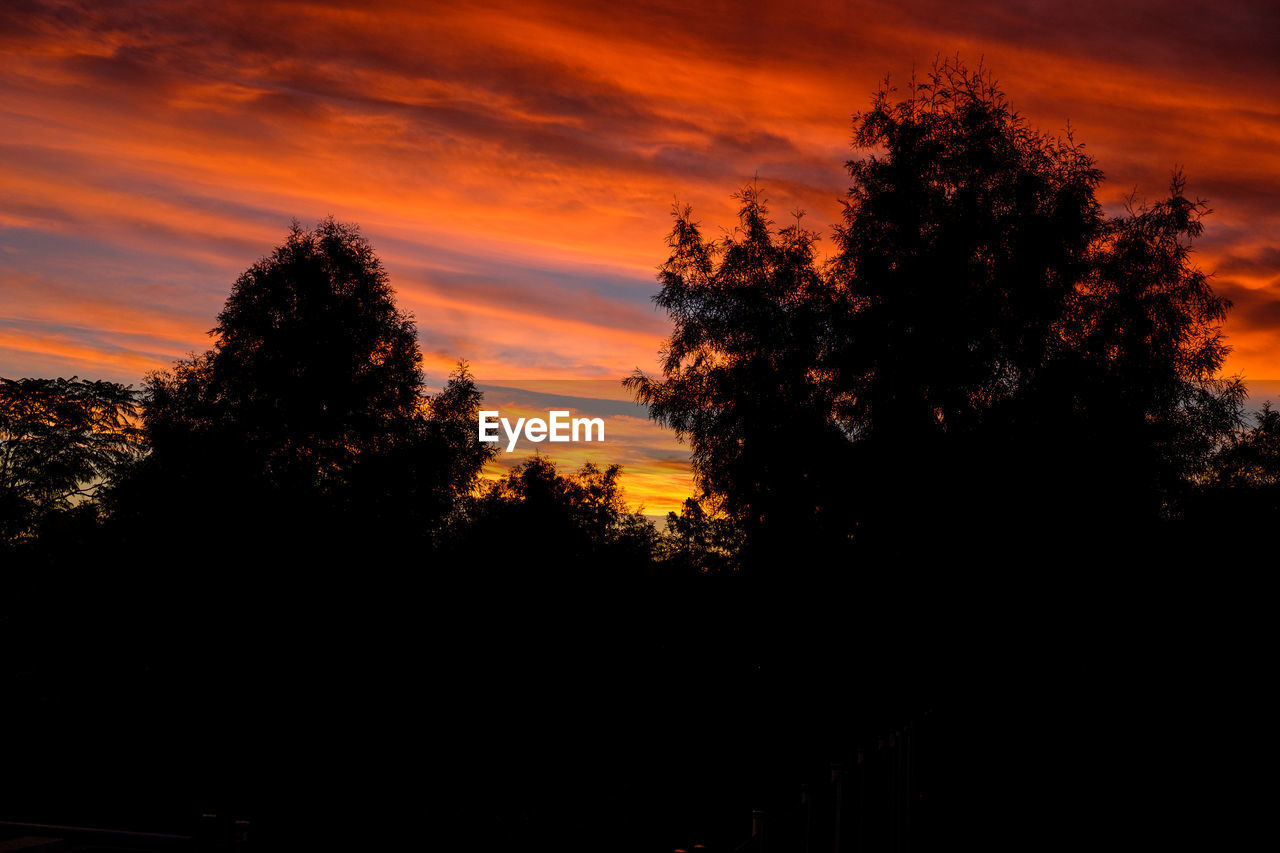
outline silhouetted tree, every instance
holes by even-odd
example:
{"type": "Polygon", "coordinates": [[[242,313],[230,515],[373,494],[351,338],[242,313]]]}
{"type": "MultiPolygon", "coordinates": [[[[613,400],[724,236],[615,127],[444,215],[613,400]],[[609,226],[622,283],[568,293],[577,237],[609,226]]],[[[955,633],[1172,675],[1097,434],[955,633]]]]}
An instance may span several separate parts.
{"type": "Polygon", "coordinates": [[[1243,566],[1254,566],[1271,558],[1269,538],[1255,532],[1271,530],[1280,514],[1280,413],[1267,402],[1255,416],[1251,425],[1242,425],[1215,452],[1192,488],[1182,489],[1176,509],[1182,533],[1175,546],[1180,557],[1189,561],[1198,553],[1206,562],[1221,560],[1216,541],[1209,531],[1238,531],[1232,550],[1233,563],[1243,566]]]}
{"type": "Polygon", "coordinates": [[[1091,271],[1093,245],[1105,227],[1095,192],[1102,175],[1080,143],[1041,134],[1027,124],[988,75],[947,60],[895,102],[885,87],[875,95],[870,109],[854,117],[854,142],[865,153],[847,164],[852,178],[830,271],[843,298],[833,318],[834,340],[827,363],[838,395],[835,417],[858,441],[856,479],[858,539],[890,550],[932,548],[944,554],[959,536],[1000,544],[1035,512],[1040,491],[1052,488],[1029,455],[1048,452],[1039,431],[1005,410],[1030,393],[1063,345],[1060,328],[1070,311],[1078,288],[1091,271]]]}
{"type": "Polygon", "coordinates": [[[891,104],[888,89],[877,93],[869,110],[855,117],[855,146],[869,152],[847,164],[854,183],[848,194],[833,267],[844,301],[839,315],[842,340],[832,355],[842,396],[841,416],[858,435],[891,435],[897,440],[972,428],[989,408],[1023,389],[1057,346],[1056,329],[1078,284],[1089,271],[1090,247],[1103,225],[1094,190],[1102,176],[1080,144],[1043,135],[1028,126],[989,77],[949,61],[936,66],[925,82],[913,83],[905,100],[891,104]]]}
{"type": "Polygon", "coordinates": [[[374,545],[387,533],[425,535],[471,487],[490,450],[476,440],[473,424],[480,394],[463,364],[436,398],[426,395],[413,318],[398,309],[386,271],[357,229],[328,219],[309,232],[295,225],[282,245],[239,277],[218,319],[213,348],[147,378],[144,424],[154,452],[120,495],[120,504],[136,518],[165,508],[156,506],[178,494],[183,518],[202,524],[233,527],[238,533],[285,541],[294,522],[374,545]]]}
{"type": "Polygon", "coordinates": [[[831,459],[848,443],[830,416],[835,388],[816,369],[826,344],[836,296],[819,271],[815,257],[816,234],[796,224],[775,231],[761,192],[752,185],[736,196],[741,202],[738,230],[717,242],[704,239],[688,208],[675,210],[675,225],[667,240],[673,252],[660,271],[661,290],[654,300],[669,313],[676,327],[664,347],[661,380],[637,372],[625,382],[656,420],[674,429],[678,438],[690,444],[696,481],[704,494],[714,495],[747,536],[754,561],[767,561],[828,534],[842,488],[831,459]]]}
{"type": "Polygon", "coordinates": [[[1108,220],[1094,195],[1102,175],[1080,143],[1039,133],[1017,114],[990,76],[947,60],[895,102],[886,87],[854,121],[855,145],[864,153],[847,164],[852,178],[833,257],[821,268],[814,256],[815,236],[796,225],[774,234],[757,189],[744,192],[738,232],[718,244],[705,242],[687,210],[679,210],[658,301],[676,324],[663,355],[661,382],[638,373],[626,381],[652,414],[691,444],[699,486],[741,524],[751,553],[785,555],[810,545],[832,558],[848,539],[875,549],[949,552],[960,536],[1009,555],[1055,528],[1111,535],[1131,522],[1153,523],[1206,467],[1235,427],[1242,387],[1217,378],[1226,351],[1219,328],[1229,305],[1191,262],[1190,243],[1200,232],[1203,203],[1187,201],[1178,175],[1169,199],[1108,220]]]}
{"type": "MultiPolygon", "coordinates": [[[[610,582],[624,575],[644,572],[652,558],[658,535],[652,521],[626,507],[620,482],[621,466],[615,464],[602,469],[590,462],[574,473],[561,474],[550,458],[536,456],[512,468],[505,477],[491,483],[472,501],[461,547],[464,554],[475,548],[485,556],[481,564],[512,579],[520,574],[513,564],[525,559],[530,548],[545,549],[559,568],[560,580],[591,579],[610,582]]],[[[558,580],[552,577],[525,577],[540,584],[558,580]]]]}
{"type": "Polygon", "coordinates": [[[679,574],[691,573],[716,575],[734,572],[740,569],[742,532],[731,518],[721,513],[708,510],[703,501],[688,497],[684,502],[679,512],[668,512],[667,525],[659,543],[659,557],[667,571],[679,574]]]}
{"type": "Polygon", "coordinates": [[[96,510],[95,499],[142,450],[137,394],[129,386],[103,381],[72,379],[0,379],[0,542],[11,543],[34,534],[38,523],[52,514],[66,512],[75,508],[96,510]]]}
{"type": "MultiPolygon", "coordinates": [[[[238,278],[216,325],[212,347],[147,378],[142,424],[152,449],[110,493],[109,548],[87,549],[74,582],[52,577],[45,584],[70,586],[82,601],[74,617],[59,616],[60,643],[40,652],[52,672],[79,659],[84,645],[111,662],[95,686],[110,739],[66,739],[68,753],[105,754],[110,743],[129,743],[129,759],[106,758],[120,797],[149,802],[158,783],[253,808],[256,799],[286,831],[340,832],[345,815],[393,802],[398,791],[377,782],[370,757],[405,751],[419,725],[407,721],[424,642],[423,586],[444,574],[431,547],[438,529],[471,489],[491,450],[475,435],[479,393],[464,363],[436,395],[427,394],[413,319],[397,307],[387,273],[357,228],[328,220],[309,231],[294,226],[282,244],[238,278]],[[124,566],[107,574],[96,563],[101,554],[128,555],[124,566]],[[271,778],[271,790],[257,799],[254,779],[271,778]],[[178,748],[186,756],[165,764],[178,748]]],[[[85,707],[73,683],[57,696],[60,709],[85,707]]]]}
{"type": "Polygon", "coordinates": [[[482,397],[466,364],[460,362],[439,394],[424,398],[421,410],[379,448],[367,454],[350,473],[343,509],[361,524],[375,529],[384,524],[426,532],[431,543],[438,544],[448,535],[448,527],[462,522],[460,502],[474,490],[482,467],[496,453],[496,445],[478,442],[476,428],[482,397]]]}
{"type": "MultiPolygon", "coordinates": [[[[1077,306],[1070,317],[1064,337],[1074,356],[1087,365],[1077,393],[1084,411],[1103,420],[1116,456],[1127,457],[1146,492],[1151,511],[1168,510],[1170,501],[1190,483],[1204,479],[1216,454],[1239,427],[1245,390],[1242,381],[1218,377],[1228,351],[1221,328],[1230,307],[1229,299],[1214,293],[1207,276],[1191,262],[1191,242],[1202,233],[1206,204],[1185,198],[1185,180],[1179,172],[1173,176],[1169,197],[1153,205],[1129,206],[1124,216],[1109,220],[1097,248],[1095,269],[1079,290],[1077,306]]],[[[1114,457],[1110,465],[1124,465],[1114,457]]]]}
{"type": "Polygon", "coordinates": [[[366,240],[353,228],[329,219],[310,232],[295,225],[284,244],[240,276],[217,320],[214,349],[149,377],[146,424],[157,454],[167,453],[171,441],[194,434],[232,433],[266,479],[286,487],[321,490],[334,487],[365,453],[378,450],[389,437],[400,435],[419,412],[423,382],[421,360],[412,318],[397,309],[387,275],[366,240]]]}
{"type": "Polygon", "coordinates": [[[1269,401],[1256,413],[1254,424],[1240,431],[1233,441],[1219,451],[1213,461],[1212,481],[1216,484],[1230,486],[1280,488],[1280,410],[1273,409],[1269,401]]]}

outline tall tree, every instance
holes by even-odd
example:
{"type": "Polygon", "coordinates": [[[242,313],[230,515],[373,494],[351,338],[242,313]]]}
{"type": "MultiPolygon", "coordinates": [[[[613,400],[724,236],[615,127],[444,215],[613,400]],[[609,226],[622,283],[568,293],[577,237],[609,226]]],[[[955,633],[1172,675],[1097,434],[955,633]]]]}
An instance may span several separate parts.
{"type": "Polygon", "coordinates": [[[1174,493],[1199,476],[1234,427],[1242,388],[1217,378],[1226,351],[1220,328],[1228,306],[1191,261],[1190,243],[1200,233],[1203,205],[1184,198],[1180,176],[1167,200],[1108,219],[1095,196],[1102,174],[1081,143],[1037,132],[1014,110],[990,76],[947,60],[896,101],[885,87],[853,122],[859,156],[847,164],[852,179],[832,256],[824,267],[815,259],[815,236],[797,225],[775,232],[756,188],[743,193],[738,231],[718,243],[705,240],[687,210],[678,211],[657,300],[676,324],[663,354],[661,381],[637,374],[626,381],[655,417],[689,442],[704,495],[718,499],[754,542],[845,542],[949,550],[959,535],[1008,549],[1058,529],[1093,523],[1085,506],[1102,499],[1114,520],[1157,517],[1174,493]]]}
{"type": "Polygon", "coordinates": [[[1174,174],[1168,196],[1155,204],[1136,206],[1131,200],[1124,215],[1109,220],[1096,246],[1095,268],[1082,285],[1064,336],[1075,357],[1087,365],[1079,394],[1095,415],[1105,417],[1111,443],[1134,464],[1140,464],[1151,512],[1175,510],[1178,492],[1206,477],[1218,452],[1239,427],[1245,391],[1242,381],[1219,376],[1228,350],[1221,327],[1231,306],[1229,300],[1213,291],[1209,277],[1192,262],[1192,242],[1202,234],[1206,203],[1185,196],[1185,180],[1180,172],[1174,174]]]}
{"type": "Polygon", "coordinates": [[[913,82],[905,99],[893,103],[888,89],[878,91],[869,110],[854,117],[855,145],[867,153],[847,163],[853,181],[837,236],[836,272],[846,303],[841,316],[843,343],[834,354],[849,424],[860,432],[916,436],[970,428],[990,406],[1022,390],[1053,351],[1055,327],[1088,269],[1090,245],[1103,228],[1094,190],[1102,176],[1080,144],[1040,134],[1010,107],[1004,95],[988,76],[948,61],[937,66],[923,82],[913,82]]]}
{"type": "Polygon", "coordinates": [[[213,330],[216,339],[212,350],[149,377],[146,425],[160,455],[166,452],[172,437],[193,433],[233,433],[269,480],[283,486],[324,489],[339,479],[364,455],[404,429],[419,412],[423,380],[413,318],[397,309],[387,273],[358,229],[328,219],[309,232],[295,224],[283,245],[238,277],[213,330]]]}
{"type": "MultiPolygon", "coordinates": [[[[878,538],[887,547],[932,541],[946,549],[960,528],[972,526],[974,509],[989,501],[1027,506],[1024,488],[1008,481],[1035,467],[1024,460],[1004,471],[1010,458],[1026,451],[1024,432],[992,438],[993,416],[1028,392],[1060,346],[1058,331],[1080,283],[1089,273],[1092,245],[1104,228],[1095,190],[1102,176],[1081,144],[1039,133],[1015,112],[990,76],[949,60],[935,66],[923,81],[913,80],[904,99],[894,101],[887,87],[877,92],[869,109],[854,118],[854,141],[861,154],[847,164],[852,179],[830,269],[842,295],[828,364],[838,390],[837,418],[859,441],[857,518],[863,540],[878,538]]],[[[1014,526],[992,505],[988,517],[1003,528],[1014,526]]]]}
{"type": "Polygon", "coordinates": [[[660,380],[638,371],[625,381],[655,419],[673,428],[680,439],[690,443],[695,474],[703,495],[712,496],[742,527],[757,557],[771,560],[777,551],[800,547],[808,537],[821,537],[837,505],[841,486],[830,477],[832,459],[848,442],[829,416],[833,389],[815,369],[826,343],[836,296],[819,271],[815,255],[816,234],[797,223],[776,230],[760,189],[751,185],[735,196],[740,202],[738,229],[717,242],[705,239],[687,207],[675,210],[675,225],[667,240],[672,253],[660,271],[661,290],[654,300],[673,318],[675,329],[664,347],[660,380]]]}
{"type": "Polygon", "coordinates": [[[152,511],[268,539],[288,539],[288,520],[315,526],[323,536],[369,536],[410,526],[418,536],[440,521],[457,498],[467,493],[490,451],[474,439],[474,420],[480,394],[463,364],[438,396],[427,396],[413,317],[398,309],[386,270],[357,228],[328,219],[310,231],[294,225],[283,244],[239,276],[216,323],[213,348],[148,377],[144,425],[154,453],[120,497],[138,519],[152,511]],[[177,497],[174,507],[155,506],[177,497]]]}

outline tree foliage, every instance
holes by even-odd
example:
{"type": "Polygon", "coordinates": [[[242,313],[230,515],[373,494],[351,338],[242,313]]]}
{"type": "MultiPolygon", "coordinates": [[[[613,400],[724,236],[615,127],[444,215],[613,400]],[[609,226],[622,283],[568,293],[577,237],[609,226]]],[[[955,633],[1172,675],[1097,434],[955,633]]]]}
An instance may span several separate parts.
{"type": "Polygon", "coordinates": [[[1221,448],[1213,461],[1211,483],[1222,486],[1280,490],[1280,412],[1267,401],[1255,416],[1253,424],[1239,431],[1231,442],[1221,448]]]}
{"type": "Polygon", "coordinates": [[[847,164],[852,180],[836,239],[833,273],[844,301],[837,321],[841,338],[831,354],[842,398],[841,416],[853,430],[916,442],[921,435],[972,428],[992,406],[1024,390],[1057,348],[1056,332],[1077,286],[1088,272],[1091,244],[1103,227],[1094,191],[1102,176],[1081,144],[1041,134],[1015,113],[991,77],[949,61],[936,66],[924,82],[913,81],[906,98],[895,103],[884,87],[875,95],[870,109],[854,117],[854,145],[865,153],[847,164]]]}
{"type": "Polygon", "coordinates": [[[703,494],[721,497],[723,508],[760,546],[784,534],[791,542],[816,533],[826,519],[814,515],[813,507],[831,508],[828,454],[837,452],[844,439],[829,418],[833,389],[817,371],[836,295],[818,269],[815,253],[816,234],[796,223],[776,230],[762,193],[752,185],[734,197],[740,201],[738,229],[717,242],[704,238],[688,208],[677,208],[668,244],[673,251],[659,274],[662,287],[654,301],[669,313],[676,326],[662,353],[662,380],[637,372],[625,381],[654,418],[670,427],[691,446],[694,471],[703,494]]]}
{"type": "Polygon", "coordinates": [[[9,541],[30,535],[41,518],[95,499],[142,450],[138,397],[130,386],[104,381],[72,379],[0,379],[0,540],[9,541]]]}
{"type": "Polygon", "coordinates": [[[169,511],[154,502],[164,492],[180,496],[200,511],[186,514],[193,522],[248,531],[265,524],[259,535],[278,537],[295,522],[320,528],[329,536],[364,537],[367,544],[386,540],[385,535],[428,537],[472,487],[491,450],[477,441],[474,428],[480,394],[465,364],[460,364],[439,395],[427,395],[414,319],[397,307],[386,270],[357,228],[328,219],[309,232],[294,224],[284,243],[237,278],[215,328],[213,348],[148,377],[143,421],[154,452],[121,495],[121,505],[136,518],[169,511]]]}
{"type": "Polygon", "coordinates": [[[167,452],[172,443],[196,437],[235,439],[241,451],[254,457],[262,475],[276,484],[303,489],[326,489],[341,481],[365,454],[382,449],[421,413],[423,380],[413,318],[397,309],[386,271],[357,229],[328,219],[309,232],[295,224],[284,243],[238,278],[213,330],[213,349],[151,376],[147,384],[146,424],[158,454],[167,452]]]}
{"type": "Polygon", "coordinates": [[[662,380],[636,374],[626,381],[653,416],[690,444],[699,485],[741,524],[752,551],[780,563],[787,549],[764,548],[770,527],[787,530],[788,544],[820,542],[824,554],[840,541],[887,542],[892,549],[933,539],[944,549],[962,535],[993,543],[1091,522],[1086,505],[1102,497],[1108,526],[1177,512],[1177,494],[1207,475],[1209,464],[1237,425],[1243,387],[1218,377],[1227,351],[1220,328],[1229,306],[1192,261],[1191,244],[1201,231],[1204,203],[1186,199],[1182,177],[1176,174],[1169,198],[1108,218],[1095,195],[1103,175],[1080,142],[1035,131],[1014,109],[989,75],[947,60],[896,100],[886,86],[854,120],[855,159],[833,254],[824,265],[815,255],[816,236],[798,225],[775,232],[758,188],[743,191],[738,230],[718,243],[705,240],[687,209],[677,209],[657,301],[675,324],[661,357],[662,380]]]}
{"type": "Polygon", "coordinates": [[[722,513],[708,509],[705,502],[690,497],[683,502],[679,512],[668,512],[666,528],[659,542],[657,556],[669,572],[676,574],[722,575],[735,572],[740,568],[742,531],[732,518],[722,513]]]}
{"type": "MultiPolygon", "coordinates": [[[[652,521],[627,508],[620,481],[622,467],[616,464],[603,468],[587,462],[578,471],[562,475],[553,461],[543,456],[536,456],[510,469],[505,476],[489,483],[473,501],[457,547],[464,553],[479,553],[478,563],[489,571],[510,578],[520,576],[518,567],[536,553],[558,566],[561,579],[589,578],[594,574],[597,581],[613,580],[632,571],[643,571],[653,552],[658,535],[652,521]]],[[[541,576],[538,582],[547,582],[553,578],[541,576]]]]}
{"type": "Polygon", "coordinates": [[[1172,494],[1180,484],[1203,478],[1215,453],[1239,426],[1245,390],[1240,379],[1224,379],[1219,376],[1228,350],[1221,327],[1231,306],[1229,300],[1213,291],[1209,277],[1192,262],[1192,242],[1202,234],[1206,203],[1185,197],[1185,178],[1175,172],[1168,197],[1150,205],[1129,204],[1125,214],[1108,221],[1095,249],[1096,264],[1081,288],[1066,338],[1080,360],[1086,362],[1093,407],[1106,411],[1116,429],[1112,440],[1120,443],[1134,434],[1142,447],[1125,447],[1125,452],[1150,455],[1154,479],[1163,494],[1172,494]]]}

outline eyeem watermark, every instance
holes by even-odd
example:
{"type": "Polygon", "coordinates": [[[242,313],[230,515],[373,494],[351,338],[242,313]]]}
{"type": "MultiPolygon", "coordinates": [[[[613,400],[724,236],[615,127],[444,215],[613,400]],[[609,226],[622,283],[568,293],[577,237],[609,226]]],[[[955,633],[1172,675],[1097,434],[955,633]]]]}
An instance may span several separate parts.
{"type": "Polygon", "coordinates": [[[505,433],[507,440],[506,452],[513,452],[521,434],[530,442],[538,443],[547,440],[554,442],[605,441],[604,418],[571,418],[569,410],[553,410],[548,412],[548,418],[518,418],[513,426],[508,418],[500,417],[500,412],[495,410],[483,410],[479,412],[478,435],[480,442],[498,443],[501,439],[499,428],[505,433]]]}

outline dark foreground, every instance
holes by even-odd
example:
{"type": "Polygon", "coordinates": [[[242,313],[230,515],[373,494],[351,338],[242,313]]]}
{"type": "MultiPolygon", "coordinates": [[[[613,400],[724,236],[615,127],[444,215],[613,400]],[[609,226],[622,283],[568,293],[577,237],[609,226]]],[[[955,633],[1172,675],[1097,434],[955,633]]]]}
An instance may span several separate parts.
{"type": "Polygon", "coordinates": [[[1196,576],[1123,552],[1065,566],[1050,554],[1020,565],[901,566],[854,583],[827,580],[785,585],[717,579],[548,580],[547,565],[531,562],[496,585],[492,576],[393,570],[382,560],[331,562],[313,551],[304,559],[216,567],[196,562],[177,574],[140,566],[82,571],[29,587],[30,603],[7,622],[3,818],[28,823],[102,827],[176,836],[96,836],[7,828],[0,849],[24,848],[23,838],[61,838],[55,849],[138,849],[242,843],[273,851],[342,843],[365,849],[406,844],[434,849],[735,850],[763,823],[767,850],[929,850],[957,844],[1025,849],[1071,842],[1142,846],[1172,839],[1224,848],[1265,796],[1247,773],[1273,741],[1265,696],[1265,603],[1256,568],[1219,560],[1211,576],[1196,576]]]}

